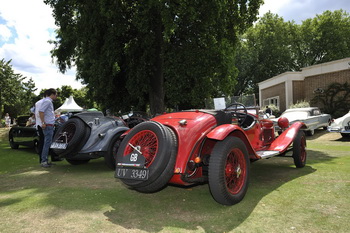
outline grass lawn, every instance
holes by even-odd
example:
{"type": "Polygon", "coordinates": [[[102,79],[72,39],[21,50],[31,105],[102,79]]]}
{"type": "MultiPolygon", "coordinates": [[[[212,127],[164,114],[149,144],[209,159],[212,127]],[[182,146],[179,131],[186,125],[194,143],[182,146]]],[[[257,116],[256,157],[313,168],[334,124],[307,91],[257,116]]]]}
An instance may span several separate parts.
{"type": "Polygon", "coordinates": [[[239,204],[229,207],[218,204],[212,198],[207,184],[185,188],[170,186],[159,192],[151,194],[144,194],[128,189],[118,180],[114,179],[114,173],[105,166],[103,159],[92,160],[88,164],[73,166],[64,161],[60,162],[48,169],[40,168],[37,157],[33,150],[22,147],[17,150],[10,149],[6,136],[8,129],[0,128],[0,232],[154,232],[299,232],[350,232],[350,141],[342,140],[340,134],[332,134],[317,130],[314,136],[307,138],[308,148],[308,158],[306,168],[296,169],[291,158],[278,157],[251,163],[251,177],[250,184],[246,197],[239,204]]]}

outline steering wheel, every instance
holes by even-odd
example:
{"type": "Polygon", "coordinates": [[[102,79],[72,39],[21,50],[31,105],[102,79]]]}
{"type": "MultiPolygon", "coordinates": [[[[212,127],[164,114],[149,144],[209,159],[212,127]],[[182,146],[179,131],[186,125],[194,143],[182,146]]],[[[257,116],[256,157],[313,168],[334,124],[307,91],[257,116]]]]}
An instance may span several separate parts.
{"type": "Polygon", "coordinates": [[[232,114],[232,118],[237,118],[238,122],[239,127],[240,126],[244,123],[246,119],[248,114],[247,111],[246,107],[242,104],[240,103],[233,103],[229,105],[223,110],[230,112],[232,114]]]}

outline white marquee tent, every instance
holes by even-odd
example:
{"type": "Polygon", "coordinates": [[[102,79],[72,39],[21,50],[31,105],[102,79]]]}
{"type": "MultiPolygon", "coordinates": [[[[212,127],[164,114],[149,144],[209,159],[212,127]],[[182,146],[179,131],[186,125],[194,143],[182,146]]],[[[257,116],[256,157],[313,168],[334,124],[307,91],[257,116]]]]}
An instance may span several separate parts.
{"type": "Polygon", "coordinates": [[[64,103],[58,108],[57,107],[56,111],[67,112],[74,112],[81,111],[84,109],[78,105],[75,101],[73,97],[74,96],[70,96],[70,97],[66,99],[64,103]]]}

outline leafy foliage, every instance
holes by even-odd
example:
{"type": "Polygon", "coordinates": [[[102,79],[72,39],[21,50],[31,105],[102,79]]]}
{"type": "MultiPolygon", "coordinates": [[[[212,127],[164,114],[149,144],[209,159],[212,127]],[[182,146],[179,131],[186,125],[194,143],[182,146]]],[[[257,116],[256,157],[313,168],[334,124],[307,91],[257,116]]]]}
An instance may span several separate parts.
{"type": "Polygon", "coordinates": [[[238,84],[235,89],[235,95],[239,95],[247,92],[250,93],[258,93],[258,88],[257,83],[289,70],[294,70],[292,53],[290,44],[292,43],[292,38],[289,32],[295,30],[296,25],[292,23],[283,21],[283,18],[268,12],[260,20],[254,27],[250,28],[247,32],[241,39],[241,43],[237,51],[236,60],[236,64],[239,71],[238,80],[238,84]]]}
{"type": "Polygon", "coordinates": [[[52,6],[56,23],[59,28],[52,55],[56,59],[61,72],[65,72],[67,68],[76,63],[79,79],[83,80],[88,86],[90,95],[105,108],[113,110],[129,111],[131,106],[144,111],[149,104],[152,113],[164,112],[165,106],[183,108],[203,105],[203,99],[212,95],[227,94],[232,94],[237,71],[234,67],[233,58],[234,48],[237,42],[237,35],[244,32],[255,20],[262,0],[221,1],[217,0],[202,1],[198,0],[178,0],[174,1],[164,0],[133,1],[111,0],[85,1],[73,0],[45,0],[45,4],[52,6]]]}
{"type": "Polygon", "coordinates": [[[310,107],[310,103],[304,100],[302,101],[297,101],[297,103],[293,104],[290,105],[289,108],[303,108],[310,107]]]}
{"type": "Polygon", "coordinates": [[[337,118],[342,116],[348,112],[350,108],[350,85],[348,82],[344,83],[335,83],[337,82],[330,84],[324,92],[316,93],[315,97],[312,99],[312,103],[321,103],[323,107],[322,110],[327,113],[332,113],[333,118],[337,118]]]}
{"type": "Polygon", "coordinates": [[[333,12],[327,11],[320,15],[318,15],[314,18],[305,20],[299,27],[300,42],[296,44],[300,47],[297,52],[299,53],[298,58],[300,67],[304,67],[331,61],[343,58],[350,56],[350,15],[341,9],[333,12]]]}
{"type": "Polygon", "coordinates": [[[0,116],[4,115],[2,110],[4,107],[4,112],[8,112],[12,118],[18,115],[28,113],[32,103],[32,99],[35,95],[33,94],[36,89],[33,80],[30,78],[28,79],[20,74],[16,74],[12,68],[11,61],[5,61],[3,58],[0,62],[0,116]]]}
{"type": "MultiPolygon", "coordinates": [[[[267,106],[272,112],[272,115],[276,115],[274,116],[276,117],[280,116],[281,113],[279,109],[276,105],[272,104],[270,104],[267,106]]],[[[266,111],[267,108],[266,109],[266,105],[263,110],[266,111]]]]}
{"type": "MultiPolygon", "coordinates": [[[[53,102],[54,108],[55,109],[59,107],[63,104],[65,100],[71,96],[73,96],[75,101],[77,104],[85,109],[96,107],[97,107],[95,102],[89,98],[88,93],[88,88],[84,87],[80,89],[74,89],[70,86],[64,85],[60,87],[62,88],[57,88],[57,92],[59,93],[57,99],[53,102]]],[[[33,104],[37,101],[43,98],[45,90],[47,89],[42,89],[39,94],[34,98],[32,102],[33,104]]]]}
{"type": "Polygon", "coordinates": [[[284,22],[283,18],[269,12],[264,15],[255,26],[249,29],[240,39],[240,44],[236,53],[235,60],[236,65],[239,71],[238,78],[238,84],[235,89],[235,95],[246,93],[253,93],[258,94],[258,83],[275,76],[288,71],[299,71],[304,67],[344,58],[350,56],[350,18],[349,14],[342,10],[333,11],[325,11],[322,15],[317,15],[315,18],[304,20],[300,26],[293,21],[284,22]]]}

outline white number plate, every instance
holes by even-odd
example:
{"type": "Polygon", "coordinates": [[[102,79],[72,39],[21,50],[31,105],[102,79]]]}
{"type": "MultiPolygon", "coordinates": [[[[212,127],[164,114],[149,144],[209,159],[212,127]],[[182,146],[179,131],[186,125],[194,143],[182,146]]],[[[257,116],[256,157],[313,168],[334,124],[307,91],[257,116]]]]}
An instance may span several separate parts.
{"type": "Polygon", "coordinates": [[[118,178],[124,179],[139,180],[147,180],[148,178],[149,171],[148,169],[138,168],[128,168],[118,167],[116,168],[115,177],[118,178]]]}
{"type": "Polygon", "coordinates": [[[50,147],[50,148],[57,149],[66,149],[68,144],[66,143],[61,143],[53,142],[50,147]]]}

